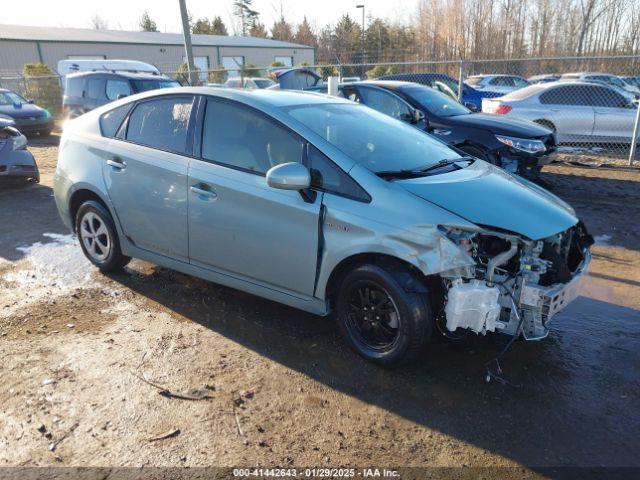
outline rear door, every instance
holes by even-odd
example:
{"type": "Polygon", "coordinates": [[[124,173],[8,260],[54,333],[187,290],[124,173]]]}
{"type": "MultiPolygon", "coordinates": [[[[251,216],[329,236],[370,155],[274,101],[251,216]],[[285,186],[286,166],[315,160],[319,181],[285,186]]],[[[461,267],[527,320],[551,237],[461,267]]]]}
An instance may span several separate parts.
{"type": "Polygon", "coordinates": [[[589,140],[593,132],[595,120],[595,110],[593,104],[593,98],[592,86],[586,85],[578,85],[569,83],[567,84],[551,88],[540,95],[539,99],[545,110],[544,118],[552,121],[556,128],[558,141],[574,141],[589,140]]]}
{"type": "Polygon", "coordinates": [[[601,139],[601,141],[626,141],[630,142],[633,134],[633,130],[637,107],[621,94],[609,88],[604,87],[594,86],[595,120],[593,135],[601,139]]]}
{"type": "Polygon", "coordinates": [[[188,169],[192,145],[189,126],[195,98],[191,95],[174,95],[155,97],[138,103],[134,107],[117,135],[110,143],[103,167],[103,172],[109,195],[125,236],[139,248],[179,260],[188,261],[187,214],[188,169]]]}
{"type": "Polygon", "coordinates": [[[265,174],[271,167],[282,163],[303,161],[304,142],[299,136],[261,112],[236,102],[217,98],[208,98],[202,117],[201,151],[200,159],[192,160],[189,175],[189,256],[192,264],[294,295],[311,296],[314,290],[318,249],[318,226],[322,193],[306,201],[299,192],[275,189],[267,186],[265,174]]]}

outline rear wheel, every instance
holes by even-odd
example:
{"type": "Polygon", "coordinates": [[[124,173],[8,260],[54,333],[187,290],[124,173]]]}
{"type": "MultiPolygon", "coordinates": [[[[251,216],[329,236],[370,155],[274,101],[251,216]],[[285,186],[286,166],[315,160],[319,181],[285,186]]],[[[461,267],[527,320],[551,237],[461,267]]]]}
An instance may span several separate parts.
{"type": "Polygon", "coordinates": [[[367,360],[384,365],[390,365],[410,361],[418,355],[431,336],[433,319],[427,293],[407,292],[388,270],[378,265],[365,264],[348,273],[342,281],[337,300],[337,318],[340,329],[352,348],[367,360]]]}
{"type": "Polygon", "coordinates": [[[79,207],[76,217],[76,229],[80,242],[81,247],[86,257],[103,272],[108,272],[121,270],[132,259],[122,254],[116,230],[111,216],[104,206],[95,201],[87,201],[79,207]]]}
{"type": "Polygon", "coordinates": [[[548,128],[554,133],[556,133],[556,128],[554,124],[551,121],[543,119],[540,119],[533,121],[538,124],[548,128]]]}

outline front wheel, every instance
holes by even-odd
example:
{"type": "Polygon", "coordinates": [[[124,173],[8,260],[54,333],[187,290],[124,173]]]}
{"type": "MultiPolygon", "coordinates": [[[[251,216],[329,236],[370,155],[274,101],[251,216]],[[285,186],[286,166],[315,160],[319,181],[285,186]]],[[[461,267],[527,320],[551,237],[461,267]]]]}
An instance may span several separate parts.
{"type": "Polygon", "coordinates": [[[430,338],[432,333],[433,317],[426,293],[407,292],[388,269],[373,264],[365,264],[353,270],[344,277],[338,295],[336,308],[339,327],[352,348],[367,360],[384,365],[390,365],[410,361],[416,357],[430,338]]]}
{"type": "Polygon", "coordinates": [[[117,233],[111,216],[103,205],[95,201],[87,201],[79,207],[76,217],[76,231],[79,238],[81,247],[86,257],[103,272],[120,271],[131,259],[122,254],[120,247],[117,233]]]}

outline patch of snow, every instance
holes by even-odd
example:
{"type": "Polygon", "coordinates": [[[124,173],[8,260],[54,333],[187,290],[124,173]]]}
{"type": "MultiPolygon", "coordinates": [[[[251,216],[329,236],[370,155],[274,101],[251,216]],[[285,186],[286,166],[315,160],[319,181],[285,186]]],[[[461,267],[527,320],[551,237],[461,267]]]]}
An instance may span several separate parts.
{"type": "Polygon", "coordinates": [[[0,291],[9,290],[8,294],[4,293],[0,296],[13,299],[13,303],[10,308],[3,309],[2,314],[10,314],[25,305],[40,301],[44,299],[54,298],[86,286],[94,270],[93,266],[85,257],[77,240],[71,235],[63,235],[52,233],[44,233],[43,236],[53,240],[47,243],[37,242],[29,246],[17,248],[24,253],[24,258],[15,264],[15,268],[3,275],[2,280],[11,282],[8,286],[0,287],[0,291]]]}

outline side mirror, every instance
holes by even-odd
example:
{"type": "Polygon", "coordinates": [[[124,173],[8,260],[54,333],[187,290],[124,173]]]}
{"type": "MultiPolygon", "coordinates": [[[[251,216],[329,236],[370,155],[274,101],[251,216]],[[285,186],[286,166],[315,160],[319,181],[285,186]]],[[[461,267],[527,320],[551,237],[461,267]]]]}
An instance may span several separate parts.
{"type": "Polygon", "coordinates": [[[296,162],[290,162],[274,166],[268,170],[266,176],[267,183],[270,187],[279,189],[300,191],[309,188],[311,183],[311,177],[309,169],[300,163],[296,162]]]}
{"type": "Polygon", "coordinates": [[[417,123],[416,124],[424,120],[425,120],[425,115],[422,111],[418,109],[414,109],[413,112],[413,123],[417,123]]]}
{"type": "Polygon", "coordinates": [[[117,95],[116,99],[119,100],[128,96],[127,94],[121,93],[117,95]]]}

